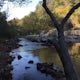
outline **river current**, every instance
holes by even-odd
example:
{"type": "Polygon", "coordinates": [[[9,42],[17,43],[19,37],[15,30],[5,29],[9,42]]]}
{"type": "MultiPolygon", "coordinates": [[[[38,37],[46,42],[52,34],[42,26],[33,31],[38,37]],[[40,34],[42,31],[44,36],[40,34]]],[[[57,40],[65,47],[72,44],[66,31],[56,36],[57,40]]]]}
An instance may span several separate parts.
{"type": "MultiPolygon", "coordinates": [[[[11,72],[12,76],[12,80],[56,80],[54,79],[49,75],[43,74],[37,70],[36,65],[37,63],[42,62],[52,62],[56,65],[62,69],[62,65],[60,61],[59,57],[55,49],[42,45],[42,43],[32,42],[31,42],[24,38],[20,38],[19,37],[20,41],[18,44],[22,45],[18,48],[11,51],[10,54],[12,57],[15,57],[11,64],[13,66],[13,70],[11,72]],[[19,59],[18,59],[18,55],[19,55],[23,58],[19,59]],[[29,61],[33,61],[33,64],[30,64],[29,61]]],[[[80,76],[80,71],[79,66],[80,68],[80,61],[79,63],[80,59],[80,55],[77,54],[80,54],[80,45],[78,42],[79,46],[77,47],[79,47],[78,51],[72,46],[71,45],[69,52],[72,54],[70,55],[74,55],[74,53],[75,51],[78,56],[77,58],[71,57],[75,68],[78,75],[80,76]]]]}

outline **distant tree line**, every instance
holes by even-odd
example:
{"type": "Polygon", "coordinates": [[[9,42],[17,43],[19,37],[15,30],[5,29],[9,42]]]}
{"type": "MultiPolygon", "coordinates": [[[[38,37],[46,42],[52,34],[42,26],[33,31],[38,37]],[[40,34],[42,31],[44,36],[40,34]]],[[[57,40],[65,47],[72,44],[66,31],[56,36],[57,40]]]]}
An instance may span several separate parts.
{"type": "MultiPolygon", "coordinates": [[[[17,26],[17,27],[18,31],[17,29],[19,35],[23,35],[34,34],[38,34],[43,30],[47,31],[53,28],[55,28],[55,27],[48,15],[46,13],[42,6],[41,7],[42,2],[40,2],[37,7],[35,12],[33,12],[29,15],[24,17],[24,18],[20,20],[16,19],[14,19],[8,23],[12,24],[10,25],[13,26],[11,25],[17,26]]],[[[72,6],[80,1],[78,0],[73,0],[75,1],[70,0],[66,0],[65,2],[65,0],[61,0],[57,1],[58,0],[54,1],[56,0],[50,0],[47,4],[50,9],[54,14],[56,17],[59,23],[60,23],[65,15],[66,13],[67,15],[67,12],[72,8],[70,7],[74,7],[72,6]]],[[[80,8],[78,9],[77,9],[66,23],[64,26],[65,26],[65,30],[73,28],[73,29],[77,29],[80,28],[80,17],[79,19],[80,13],[79,15],[80,8]]]]}
{"type": "MultiPolygon", "coordinates": [[[[43,30],[47,31],[51,29],[54,29],[55,27],[48,15],[46,13],[42,6],[41,7],[42,2],[40,2],[36,8],[36,11],[31,13],[30,15],[26,16],[20,20],[18,19],[14,19],[10,21],[7,22],[6,20],[6,16],[5,14],[0,12],[0,37],[10,37],[8,38],[22,35],[37,34],[38,34],[43,30]]],[[[51,1],[47,2],[47,4],[52,13],[55,13],[53,14],[57,17],[56,18],[58,21],[60,23],[65,15],[69,11],[71,7],[74,7],[72,6],[80,1],[78,0],[49,0],[51,1]]],[[[77,9],[66,23],[64,26],[65,26],[65,30],[69,29],[71,28],[76,29],[80,28],[80,17],[79,19],[80,13],[79,15],[80,8],[78,9],[77,9]]]]}

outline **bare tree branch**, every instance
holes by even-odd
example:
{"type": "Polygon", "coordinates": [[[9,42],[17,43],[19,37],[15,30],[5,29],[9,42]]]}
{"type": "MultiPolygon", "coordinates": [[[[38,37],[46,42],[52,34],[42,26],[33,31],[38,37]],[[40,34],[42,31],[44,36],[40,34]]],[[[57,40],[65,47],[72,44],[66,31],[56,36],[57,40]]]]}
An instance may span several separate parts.
{"type": "Polygon", "coordinates": [[[80,2],[78,3],[74,6],[71,8],[71,9],[64,18],[61,23],[62,26],[64,26],[64,25],[67,21],[69,18],[73,13],[76,9],[80,7],[80,2]]]}
{"type": "Polygon", "coordinates": [[[47,13],[50,17],[54,23],[55,27],[58,29],[59,28],[59,24],[55,17],[54,17],[52,13],[48,8],[46,5],[46,0],[43,0],[43,5],[42,5],[47,13]]]}

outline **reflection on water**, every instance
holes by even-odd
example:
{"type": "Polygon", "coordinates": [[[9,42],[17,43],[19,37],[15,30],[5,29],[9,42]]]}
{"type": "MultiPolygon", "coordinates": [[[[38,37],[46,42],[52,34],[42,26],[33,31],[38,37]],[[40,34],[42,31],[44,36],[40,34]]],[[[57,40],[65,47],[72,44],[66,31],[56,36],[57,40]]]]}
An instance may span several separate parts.
{"type": "MultiPolygon", "coordinates": [[[[46,76],[45,74],[41,74],[38,70],[37,72],[36,66],[36,63],[41,62],[52,62],[56,65],[62,68],[62,65],[58,55],[55,49],[54,48],[50,48],[45,46],[41,46],[41,43],[38,43],[30,42],[22,38],[19,44],[23,45],[17,49],[13,50],[10,54],[15,57],[14,61],[12,63],[13,69],[11,73],[12,73],[13,80],[53,80],[53,79],[50,75],[46,76]],[[17,55],[21,55],[23,57],[19,60],[18,60],[17,55]],[[32,64],[27,63],[31,60],[32,60],[35,62],[32,64]],[[26,67],[29,67],[27,70],[26,67]]],[[[80,66],[80,43],[77,43],[73,44],[73,45],[69,47],[69,50],[71,57],[72,60],[75,68],[78,75],[79,77],[80,75],[80,68],[79,70],[80,66]]]]}
{"type": "Polygon", "coordinates": [[[71,58],[73,62],[73,64],[78,76],[79,76],[79,80],[80,78],[80,43],[74,43],[69,49],[69,50],[71,57],[71,58]]]}
{"type": "Polygon", "coordinates": [[[70,46],[69,50],[72,55],[76,55],[75,54],[79,55],[80,53],[80,43],[75,43],[71,46],[70,46]]]}
{"type": "Polygon", "coordinates": [[[54,80],[50,75],[46,76],[47,75],[40,73],[42,72],[37,71],[36,66],[36,64],[40,62],[39,58],[37,57],[39,56],[35,56],[32,52],[34,50],[42,48],[46,48],[46,46],[41,46],[41,43],[38,43],[30,42],[22,38],[19,44],[22,45],[22,46],[12,51],[10,54],[11,55],[16,58],[12,61],[13,70],[11,71],[12,75],[12,80],[54,80]],[[31,64],[27,63],[31,60],[35,63],[31,64]],[[18,60],[18,55],[22,56],[22,58],[18,60]]]}
{"type": "Polygon", "coordinates": [[[55,64],[59,66],[61,66],[61,63],[58,55],[55,49],[53,48],[41,48],[43,49],[38,49],[33,51],[33,53],[35,56],[39,56],[37,57],[39,58],[41,62],[49,62],[47,63],[52,62],[55,64]]]}

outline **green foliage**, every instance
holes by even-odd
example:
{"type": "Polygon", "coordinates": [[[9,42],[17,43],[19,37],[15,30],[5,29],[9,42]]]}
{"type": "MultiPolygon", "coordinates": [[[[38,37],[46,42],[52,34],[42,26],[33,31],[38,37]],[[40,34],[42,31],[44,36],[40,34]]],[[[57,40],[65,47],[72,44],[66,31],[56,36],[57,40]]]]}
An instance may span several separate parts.
{"type": "Polygon", "coordinates": [[[0,12],[0,38],[3,37],[8,37],[9,32],[8,29],[9,27],[6,20],[6,15],[0,12]]]}
{"type": "Polygon", "coordinates": [[[8,35],[12,37],[18,36],[18,25],[15,25],[19,22],[17,22],[18,20],[17,19],[13,19],[13,20],[8,22],[9,27],[8,30],[10,34],[8,35]]]}
{"type": "MultiPolygon", "coordinates": [[[[36,9],[36,11],[31,13],[30,15],[26,16],[22,19],[21,20],[15,19],[12,20],[8,22],[8,26],[9,24],[8,28],[4,30],[6,31],[8,29],[9,34],[11,36],[27,35],[32,34],[38,34],[43,30],[47,31],[53,28],[55,28],[55,27],[50,18],[46,13],[44,9],[41,4],[41,2],[40,2],[36,9]]],[[[78,0],[51,0],[47,2],[47,4],[49,8],[52,12],[54,16],[55,16],[58,21],[59,22],[63,21],[62,20],[66,15],[71,8],[72,7],[77,3],[80,1],[78,0]]],[[[80,13],[80,8],[78,9],[74,12],[70,18],[66,23],[65,26],[65,30],[72,28],[80,28],[80,17],[79,19],[80,13]]],[[[0,20],[3,22],[1,19],[0,20]]],[[[6,23],[5,19],[4,20],[6,23]]]]}
{"type": "Polygon", "coordinates": [[[18,20],[15,20],[15,19],[9,22],[6,21],[6,15],[5,14],[0,12],[0,38],[15,38],[13,37],[17,36],[18,32],[17,29],[18,31],[17,26],[16,24],[18,20]]]}
{"type": "MultiPolygon", "coordinates": [[[[53,2],[49,4],[49,8],[51,9],[52,12],[55,16],[57,18],[58,22],[61,22],[62,20],[73,6],[79,2],[80,2],[80,0],[60,0],[58,1],[58,0],[55,1],[55,0],[53,2]]],[[[70,26],[70,27],[73,26],[73,28],[80,28],[80,22],[79,21],[80,19],[79,19],[79,16],[80,16],[80,8],[77,9],[72,15],[66,24],[65,27],[67,28],[68,27],[70,26]],[[69,24],[69,25],[68,24],[69,24]],[[68,26],[67,25],[68,25],[68,26]],[[71,26],[70,25],[71,25],[71,26]]]]}

